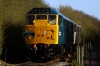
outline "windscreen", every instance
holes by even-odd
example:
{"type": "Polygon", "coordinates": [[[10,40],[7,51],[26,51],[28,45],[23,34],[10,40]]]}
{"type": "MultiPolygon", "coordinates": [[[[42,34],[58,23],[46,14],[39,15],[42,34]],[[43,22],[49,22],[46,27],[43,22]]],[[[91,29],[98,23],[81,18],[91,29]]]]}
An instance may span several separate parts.
{"type": "Polygon", "coordinates": [[[45,20],[43,19],[47,20],[47,15],[36,15],[36,20],[40,20],[38,19],[42,20],[40,19],[45,20]]]}
{"type": "Polygon", "coordinates": [[[48,23],[51,25],[55,25],[56,23],[56,15],[28,15],[27,18],[27,24],[32,25],[34,24],[34,20],[47,20],[48,18],[48,23]]]}
{"type": "Polygon", "coordinates": [[[33,22],[35,18],[35,16],[33,15],[28,15],[27,18],[27,24],[33,24],[33,22]]]}
{"type": "Polygon", "coordinates": [[[49,24],[54,25],[56,24],[56,15],[50,15],[48,16],[49,24]]]}

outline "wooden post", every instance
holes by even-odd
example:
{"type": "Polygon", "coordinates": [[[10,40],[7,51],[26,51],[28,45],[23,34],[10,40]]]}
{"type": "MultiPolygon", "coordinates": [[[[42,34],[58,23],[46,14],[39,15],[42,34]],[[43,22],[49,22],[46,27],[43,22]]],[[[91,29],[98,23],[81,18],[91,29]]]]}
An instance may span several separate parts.
{"type": "Polygon", "coordinates": [[[78,52],[79,51],[78,55],[79,53],[79,65],[80,63],[80,44],[78,48],[79,48],[78,52]]]}
{"type": "Polygon", "coordinates": [[[97,52],[97,66],[99,66],[99,52],[97,52]]]}
{"type": "Polygon", "coordinates": [[[85,46],[84,54],[85,58],[85,65],[83,66],[86,66],[86,43],[85,46]]]}
{"type": "Polygon", "coordinates": [[[5,58],[5,66],[6,66],[6,59],[7,53],[7,49],[6,47],[5,58]]]}
{"type": "Polygon", "coordinates": [[[90,41],[88,44],[88,51],[90,51],[90,41]]]}
{"type": "Polygon", "coordinates": [[[87,55],[87,42],[85,46],[86,48],[85,47],[86,50],[85,51],[87,55]]]}
{"type": "Polygon", "coordinates": [[[89,52],[89,42],[88,45],[87,52],[89,52]]]}
{"type": "Polygon", "coordinates": [[[83,51],[84,53],[83,48],[84,44],[83,47],[81,44],[81,66],[83,66],[83,51]]]}
{"type": "Polygon", "coordinates": [[[92,46],[90,41],[90,49],[92,49],[92,46]]]}
{"type": "Polygon", "coordinates": [[[84,47],[85,45],[83,43],[82,51],[83,57],[84,55],[84,47]]]}
{"type": "Polygon", "coordinates": [[[78,54],[79,53],[78,50],[78,44],[76,48],[77,50],[76,54],[77,52],[77,62],[79,62],[78,57],[79,57],[78,54]]]}
{"type": "Polygon", "coordinates": [[[89,66],[91,66],[91,54],[90,43],[89,46],[89,66]]]}

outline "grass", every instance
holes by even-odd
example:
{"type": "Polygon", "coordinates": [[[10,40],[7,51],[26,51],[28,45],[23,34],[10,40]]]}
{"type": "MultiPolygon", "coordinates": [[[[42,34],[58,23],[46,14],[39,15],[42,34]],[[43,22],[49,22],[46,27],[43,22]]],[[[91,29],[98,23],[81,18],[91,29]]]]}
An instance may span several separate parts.
{"type": "Polygon", "coordinates": [[[81,66],[77,61],[76,63],[76,59],[75,61],[74,59],[72,64],[76,66],[81,66]]]}

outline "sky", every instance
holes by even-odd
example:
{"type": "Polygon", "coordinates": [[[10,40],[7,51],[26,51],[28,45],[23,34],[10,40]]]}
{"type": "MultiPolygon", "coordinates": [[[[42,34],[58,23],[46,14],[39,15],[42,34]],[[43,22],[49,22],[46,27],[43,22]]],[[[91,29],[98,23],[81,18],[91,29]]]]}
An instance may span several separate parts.
{"type": "Polygon", "coordinates": [[[67,6],[68,5],[72,7],[72,8],[76,10],[80,10],[87,14],[90,14],[88,15],[93,16],[99,19],[100,21],[100,12],[99,14],[100,10],[100,0],[43,0],[47,3],[52,7],[54,7],[58,8],[60,4],[61,5],[66,5],[67,6]]]}

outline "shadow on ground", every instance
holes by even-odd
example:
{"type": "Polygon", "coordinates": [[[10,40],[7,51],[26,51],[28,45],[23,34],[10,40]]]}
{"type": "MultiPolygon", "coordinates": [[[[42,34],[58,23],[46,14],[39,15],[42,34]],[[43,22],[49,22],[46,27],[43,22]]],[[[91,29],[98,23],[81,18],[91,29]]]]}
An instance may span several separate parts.
{"type": "Polygon", "coordinates": [[[3,47],[3,53],[2,51],[1,59],[5,62],[13,64],[21,63],[27,61],[25,58],[26,51],[25,53],[26,50],[25,47],[24,39],[22,35],[23,31],[23,27],[19,25],[18,26],[10,24],[10,27],[9,25],[8,27],[9,24],[5,24],[4,26],[3,24],[4,37],[3,35],[4,39],[4,43],[2,49],[3,47]]]}

